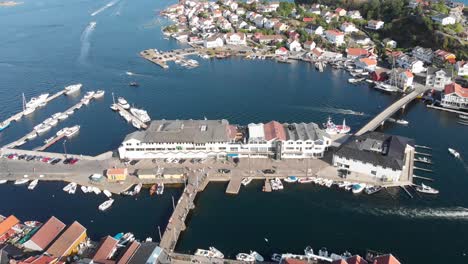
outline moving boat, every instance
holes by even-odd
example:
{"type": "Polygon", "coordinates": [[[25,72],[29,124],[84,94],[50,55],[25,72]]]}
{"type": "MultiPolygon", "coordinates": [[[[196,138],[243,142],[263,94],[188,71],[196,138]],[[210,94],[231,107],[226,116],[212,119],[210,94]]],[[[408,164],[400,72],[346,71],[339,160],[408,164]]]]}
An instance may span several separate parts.
{"type": "Polygon", "coordinates": [[[122,97],[118,97],[118,101],[117,99],[119,105],[123,108],[126,109],[130,109],[130,106],[126,100],[122,97]]]}
{"type": "Polygon", "coordinates": [[[380,186],[366,186],[365,189],[365,193],[369,195],[373,194],[380,191],[381,189],[382,191],[382,187],[380,186]]]}
{"type": "Polygon", "coordinates": [[[254,251],[250,251],[252,252],[250,253],[252,257],[254,257],[257,262],[263,262],[264,260],[263,256],[261,256],[258,252],[254,251]]]}
{"type": "Polygon", "coordinates": [[[80,126],[79,125],[75,125],[75,126],[69,128],[65,131],[65,135],[68,139],[69,138],[75,135],[80,130],[80,126]]]}
{"type": "Polygon", "coordinates": [[[416,191],[423,193],[430,194],[438,194],[439,192],[439,191],[422,183],[421,186],[417,186],[416,189],[416,191]]]}
{"type": "Polygon", "coordinates": [[[236,259],[240,261],[249,262],[251,262],[255,261],[255,257],[252,256],[252,255],[245,253],[240,253],[236,255],[236,259]]]}
{"type": "Polygon", "coordinates": [[[28,183],[29,181],[29,179],[17,179],[19,180],[15,180],[14,183],[15,185],[19,185],[28,183]]]}
{"type": "Polygon", "coordinates": [[[80,83],[78,84],[76,84],[65,87],[65,94],[68,95],[72,94],[80,90],[82,86],[82,84],[80,83]]]}
{"type": "Polygon", "coordinates": [[[34,179],[36,180],[31,181],[29,185],[28,184],[28,189],[31,190],[33,190],[38,184],[38,179],[34,179]]]}
{"type": "Polygon", "coordinates": [[[104,96],[105,92],[104,90],[99,90],[94,94],[94,98],[96,99],[100,98],[104,96]]]}
{"type": "Polygon", "coordinates": [[[99,205],[98,208],[100,211],[104,211],[110,208],[112,205],[114,201],[114,199],[110,199],[106,201],[99,205]]]}
{"type": "Polygon", "coordinates": [[[220,251],[214,247],[209,247],[209,250],[213,253],[215,258],[219,258],[222,259],[224,258],[224,254],[220,251]]]}
{"type": "Polygon", "coordinates": [[[160,183],[162,184],[158,184],[156,192],[157,195],[162,195],[164,191],[164,183],[160,183]]]}
{"type": "Polygon", "coordinates": [[[325,123],[326,133],[327,133],[331,135],[340,134],[344,134],[349,133],[351,129],[350,127],[346,125],[345,120],[344,118],[343,123],[342,125],[335,125],[332,121],[331,117],[329,117],[326,124],[325,123]]]}
{"type": "Polygon", "coordinates": [[[246,178],[244,178],[241,182],[241,183],[243,186],[247,186],[252,180],[252,178],[248,177],[246,178]]]}
{"type": "Polygon", "coordinates": [[[355,194],[361,193],[364,189],[366,186],[367,185],[360,183],[356,183],[358,184],[354,184],[352,187],[352,192],[355,194]]]}
{"type": "Polygon", "coordinates": [[[153,184],[150,189],[149,192],[152,197],[156,192],[157,188],[156,184],[153,184]]]}
{"type": "Polygon", "coordinates": [[[288,177],[284,179],[284,181],[289,183],[293,183],[298,181],[298,178],[295,176],[288,176],[288,177]]]}
{"type": "Polygon", "coordinates": [[[109,199],[112,195],[112,193],[111,192],[107,190],[103,190],[104,195],[106,195],[109,199]]]}
{"type": "Polygon", "coordinates": [[[448,148],[448,151],[456,158],[460,158],[460,153],[455,150],[451,148],[448,148]]]}
{"type": "Polygon", "coordinates": [[[313,178],[311,177],[305,177],[307,178],[302,178],[298,179],[298,182],[301,183],[309,183],[313,182],[313,178]]]}
{"type": "Polygon", "coordinates": [[[391,122],[403,125],[408,125],[409,123],[408,121],[401,119],[388,118],[387,120],[390,122],[391,122]]]}
{"type": "Polygon", "coordinates": [[[7,128],[10,124],[10,122],[1,122],[0,125],[0,131],[2,131],[7,128]]]}
{"type": "Polygon", "coordinates": [[[151,120],[150,116],[148,115],[147,111],[146,111],[142,109],[135,108],[131,107],[133,108],[130,108],[130,113],[134,115],[136,117],[141,121],[144,123],[150,122],[151,120]]]}

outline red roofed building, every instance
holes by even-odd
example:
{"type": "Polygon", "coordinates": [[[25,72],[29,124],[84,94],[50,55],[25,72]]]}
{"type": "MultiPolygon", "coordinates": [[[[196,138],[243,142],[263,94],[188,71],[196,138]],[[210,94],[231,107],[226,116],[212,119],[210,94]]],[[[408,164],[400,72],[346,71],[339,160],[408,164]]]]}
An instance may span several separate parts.
{"type": "Polygon", "coordinates": [[[327,40],[334,44],[338,46],[344,44],[344,33],[338,30],[334,29],[332,30],[326,30],[325,32],[325,36],[327,40]]]}
{"type": "Polygon", "coordinates": [[[41,255],[42,256],[38,256],[30,257],[22,261],[18,262],[18,264],[46,264],[57,263],[57,258],[51,256],[41,255]]]}
{"type": "Polygon", "coordinates": [[[280,56],[286,56],[288,54],[288,50],[284,47],[282,47],[278,48],[275,52],[275,55],[280,56]]]}
{"type": "Polygon", "coordinates": [[[100,245],[92,259],[94,263],[100,263],[105,264],[109,263],[109,260],[113,255],[115,253],[118,241],[115,238],[108,236],[104,238],[101,241],[100,245]]]}
{"type": "Polygon", "coordinates": [[[377,61],[376,59],[366,58],[361,58],[356,62],[356,66],[359,68],[363,69],[370,72],[375,71],[377,65],[377,61]]]}
{"type": "Polygon", "coordinates": [[[351,59],[367,57],[369,54],[369,53],[366,49],[360,48],[349,48],[346,50],[347,54],[347,58],[351,58],[351,59]]]}
{"type": "Polygon", "coordinates": [[[62,232],[66,225],[58,219],[52,216],[29,240],[22,245],[28,249],[37,251],[41,251],[45,250],[54,239],[62,232]]]}
{"type": "Polygon", "coordinates": [[[451,53],[447,51],[441,50],[439,49],[434,52],[434,62],[441,64],[445,64],[447,62],[454,64],[456,63],[456,58],[455,54],[451,53]]]}
{"type": "Polygon", "coordinates": [[[0,242],[3,242],[7,240],[11,236],[16,233],[14,229],[13,231],[13,227],[19,223],[19,221],[15,216],[11,215],[8,217],[0,223],[0,242]]]}
{"type": "Polygon", "coordinates": [[[389,255],[384,255],[374,258],[373,264],[402,264],[391,254],[387,254],[389,255]]]}
{"type": "Polygon", "coordinates": [[[467,87],[463,87],[459,84],[454,82],[445,86],[444,92],[442,96],[441,105],[448,108],[468,110],[468,89],[467,87]]]}
{"type": "Polygon", "coordinates": [[[284,141],[286,140],[286,133],[284,128],[279,122],[275,121],[271,121],[271,122],[264,124],[264,128],[265,140],[269,141],[272,140],[276,139],[284,141]]]}
{"type": "Polygon", "coordinates": [[[371,73],[372,80],[375,81],[381,82],[386,80],[388,79],[388,75],[386,71],[382,69],[377,69],[371,73]]]}
{"type": "Polygon", "coordinates": [[[346,16],[347,12],[345,9],[341,8],[337,8],[335,11],[335,13],[339,16],[346,16]]]}
{"type": "Polygon", "coordinates": [[[339,260],[336,260],[330,263],[335,264],[349,264],[346,260],[342,259],[337,259],[339,260]]]}
{"type": "Polygon", "coordinates": [[[304,17],[303,20],[303,22],[311,22],[315,21],[315,18],[311,17],[304,17]]]}
{"type": "Polygon", "coordinates": [[[292,258],[285,258],[282,263],[285,264],[306,264],[309,262],[306,260],[304,260],[292,258]]]}
{"type": "Polygon", "coordinates": [[[368,264],[368,262],[364,259],[358,255],[355,255],[351,257],[346,259],[346,262],[349,264],[368,264]]]}

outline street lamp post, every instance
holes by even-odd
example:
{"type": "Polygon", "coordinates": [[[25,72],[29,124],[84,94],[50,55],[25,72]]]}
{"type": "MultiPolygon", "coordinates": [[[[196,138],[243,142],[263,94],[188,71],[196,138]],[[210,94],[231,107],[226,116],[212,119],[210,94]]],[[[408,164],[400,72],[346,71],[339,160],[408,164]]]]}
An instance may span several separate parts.
{"type": "Polygon", "coordinates": [[[66,144],[67,140],[65,139],[63,143],[63,146],[65,158],[67,158],[66,144]]]}

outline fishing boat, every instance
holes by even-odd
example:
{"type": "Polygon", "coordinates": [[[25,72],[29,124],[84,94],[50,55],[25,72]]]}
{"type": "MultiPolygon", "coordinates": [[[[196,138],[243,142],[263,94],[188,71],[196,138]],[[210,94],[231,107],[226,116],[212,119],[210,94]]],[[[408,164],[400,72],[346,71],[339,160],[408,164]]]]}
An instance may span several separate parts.
{"type": "Polygon", "coordinates": [[[304,177],[306,178],[302,178],[298,179],[298,182],[301,183],[309,183],[313,182],[313,178],[311,177],[304,177]]]}
{"type": "Polygon", "coordinates": [[[10,122],[1,122],[0,125],[0,131],[2,131],[7,128],[10,124],[10,122]]]}
{"type": "Polygon", "coordinates": [[[219,258],[222,259],[224,258],[224,254],[220,251],[214,247],[209,247],[209,250],[213,253],[215,258],[219,258]]]}
{"type": "Polygon", "coordinates": [[[66,95],[70,95],[80,90],[82,86],[82,84],[80,83],[78,84],[70,85],[66,87],[65,88],[65,93],[66,95]]]}
{"type": "Polygon", "coordinates": [[[244,178],[241,182],[241,183],[243,186],[247,186],[252,180],[252,178],[250,177],[246,177],[248,178],[244,178]]]}
{"type": "Polygon", "coordinates": [[[69,138],[73,136],[77,133],[79,132],[80,128],[79,124],[69,128],[65,131],[65,135],[68,139],[69,138]]]}
{"type": "Polygon", "coordinates": [[[361,183],[356,183],[358,184],[354,184],[352,187],[352,191],[355,195],[356,194],[360,193],[365,189],[366,185],[361,183]]]}
{"type": "Polygon", "coordinates": [[[104,96],[105,92],[104,90],[100,90],[96,91],[96,92],[93,97],[96,99],[100,98],[104,96]]]}
{"type": "Polygon", "coordinates": [[[158,185],[154,184],[150,187],[149,192],[149,193],[152,197],[156,192],[157,188],[157,186],[158,185]]]}
{"type": "Polygon", "coordinates": [[[151,121],[151,119],[147,112],[148,111],[146,111],[142,109],[135,108],[131,107],[133,108],[130,108],[130,113],[132,114],[141,121],[141,122],[146,123],[151,121]]]}
{"type": "Polygon", "coordinates": [[[135,120],[132,120],[132,127],[133,125],[136,129],[140,129],[141,128],[140,124],[137,124],[139,123],[135,120]]]}
{"type": "Polygon", "coordinates": [[[110,199],[106,201],[99,205],[98,208],[100,211],[104,211],[110,208],[112,205],[114,201],[114,199],[110,199]]]}
{"type": "Polygon", "coordinates": [[[264,260],[263,256],[261,256],[258,252],[254,251],[252,251],[251,250],[250,255],[254,257],[257,262],[263,262],[264,260]]]}
{"type": "Polygon", "coordinates": [[[273,253],[271,257],[271,260],[274,262],[281,262],[282,256],[282,255],[277,253],[273,253]]]}
{"type": "Polygon", "coordinates": [[[451,154],[456,158],[460,158],[460,153],[454,149],[450,148],[448,148],[449,153],[451,154]]]}
{"type": "Polygon", "coordinates": [[[38,179],[34,179],[36,180],[31,181],[29,185],[28,184],[28,189],[30,190],[34,190],[34,189],[38,184],[38,179]]]}
{"type": "Polygon", "coordinates": [[[290,183],[294,183],[298,181],[298,178],[295,176],[289,176],[285,178],[284,181],[290,183]]]}
{"type": "Polygon", "coordinates": [[[109,199],[112,195],[112,193],[111,192],[107,190],[103,190],[104,195],[108,197],[109,199]]]}
{"type": "Polygon", "coordinates": [[[164,183],[161,183],[157,185],[157,187],[156,194],[158,195],[162,195],[164,191],[164,183]]]}
{"type": "Polygon", "coordinates": [[[331,117],[329,117],[326,124],[324,125],[327,133],[331,135],[340,134],[344,134],[349,133],[351,129],[350,127],[346,125],[345,119],[343,119],[343,124],[341,125],[335,125],[332,121],[331,117]]]}
{"type": "Polygon", "coordinates": [[[14,183],[16,185],[20,185],[25,184],[29,182],[29,179],[17,179],[19,180],[15,180],[14,183]]]}
{"type": "Polygon", "coordinates": [[[8,180],[2,179],[1,181],[0,179],[0,184],[4,184],[7,183],[8,180]]]}
{"type": "Polygon", "coordinates": [[[366,186],[364,192],[365,190],[365,193],[369,195],[379,192],[379,191],[383,189],[382,188],[381,186],[366,186]]]}
{"type": "Polygon", "coordinates": [[[125,109],[130,109],[130,106],[126,100],[122,97],[118,97],[118,100],[117,101],[120,106],[125,109]]]}
{"type": "Polygon", "coordinates": [[[421,186],[417,186],[416,188],[416,192],[417,191],[421,193],[432,194],[438,194],[439,192],[439,191],[422,183],[421,186]]]}
{"type": "Polygon", "coordinates": [[[252,256],[252,255],[245,253],[240,253],[236,255],[236,259],[240,261],[249,262],[251,262],[255,261],[255,257],[252,256]]]}

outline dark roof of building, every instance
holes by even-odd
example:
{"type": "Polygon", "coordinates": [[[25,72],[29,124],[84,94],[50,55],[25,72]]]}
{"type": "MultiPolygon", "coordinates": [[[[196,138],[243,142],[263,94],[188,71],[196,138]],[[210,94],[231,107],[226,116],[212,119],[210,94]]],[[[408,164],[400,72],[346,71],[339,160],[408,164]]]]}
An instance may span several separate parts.
{"type": "Polygon", "coordinates": [[[136,139],[142,142],[150,143],[151,142],[157,143],[178,142],[205,143],[210,142],[229,142],[228,129],[229,124],[227,120],[156,120],[151,122],[151,123],[147,130],[143,131],[137,131],[127,135],[124,141],[131,139],[136,139]]]}
{"type": "Polygon", "coordinates": [[[404,163],[404,158],[406,145],[414,146],[414,140],[405,137],[390,135],[378,132],[369,132],[359,136],[352,136],[347,142],[342,145],[335,155],[372,164],[396,170],[401,170],[404,163]]]}
{"type": "Polygon", "coordinates": [[[142,243],[133,256],[128,263],[131,264],[137,264],[146,263],[147,261],[151,256],[153,252],[156,248],[157,247],[157,243],[151,242],[147,243],[142,243]]]}
{"type": "Polygon", "coordinates": [[[34,243],[36,245],[43,250],[60,234],[65,227],[66,225],[58,219],[53,216],[31,237],[30,241],[34,243]]]}
{"type": "Polygon", "coordinates": [[[24,254],[23,250],[11,244],[0,244],[0,251],[2,255],[6,254],[6,256],[10,258],[17,259],[22,256],[24,255],[24,254]]]}
{"type": "Polygon", "coordinates": [[[97,263],[102,263],[109,259],[113,252],[114,252],[116,245],[117,247],[118,240],[110,236],[107,236],[101,240],[99,247],[93,257],[93,261],[97,263]]]}
{"type": "Polygon", "coordinates": [[[319,139],[323,139],[323,137],[327,135],[326,134],[317,124],[313,123],[295,123],[289,124],[285,123],[284,125],[286,130],[287,140],[291,140],[295,141],[299,140],[303,141],[310,140],[314,141],[319,139]]]}

